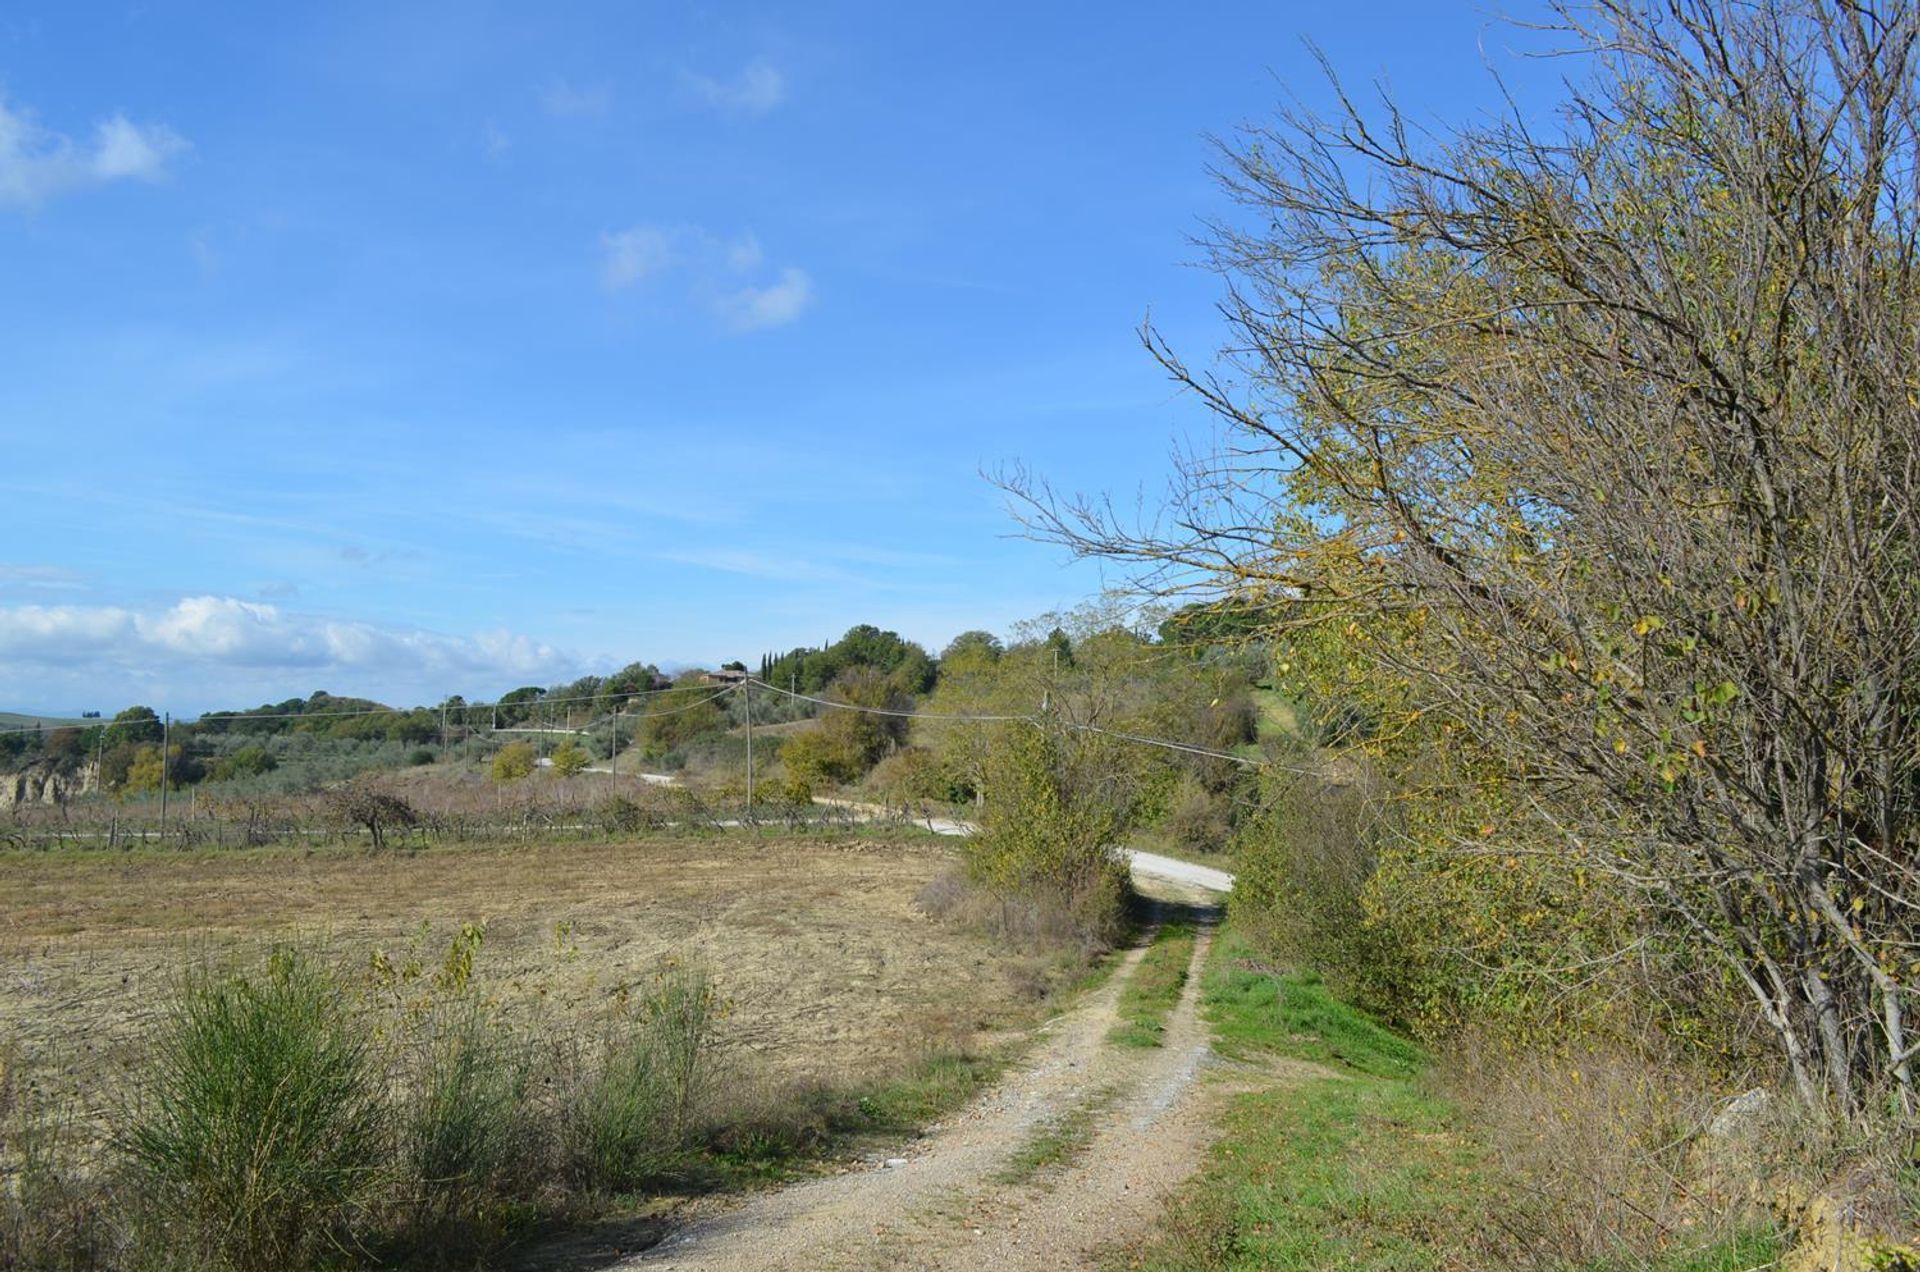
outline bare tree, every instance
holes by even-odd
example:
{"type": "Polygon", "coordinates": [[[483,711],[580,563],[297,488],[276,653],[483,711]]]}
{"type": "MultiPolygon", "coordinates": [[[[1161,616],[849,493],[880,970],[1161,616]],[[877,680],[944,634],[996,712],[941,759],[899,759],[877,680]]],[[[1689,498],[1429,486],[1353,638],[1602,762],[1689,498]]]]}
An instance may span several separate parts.
{"type": "Polygon", "coordinates": [[[369,834],[374,851],[384,850],[387,832],[394,829],[411,829],[421,823],[419,811],[406,799],[363,779],[355,779],[327,792],[327,805],[333,818],[344,825],[365,828],[369,834]]]}
{"type": "Polygon", "coordinates": [[[1881,1082],[1913,1101],[1916,829],[1920,583],[1915,497],[1920,414],[1920,337],[1914,5],[1822,0],[1603,0],[1559,15],[1592,72],[1550,132],[1513,116],[1439,139],[1420,138],[1389,102],[1369,112],[1344,95],[1333,118],[1295,112],[1222,145],[1219,175],[1257,228],[1217,227],[1207,243],[1227,290],[1228,366],[1199,372],[1148,329],[1152,353],[1226,422],[1221,449],[1183,461],[1167,516],[1142,528],[1097,499],[1065,498],[1018,474],[1008,481],[1034,529],[1086,553],[1139,561],[1156,591],[1198,586],[1343,624],[1352,653],[1406,688],[1406,706],[1464,731],[1505,769],[1519,802],[1566,868],[1608,872],[1664,927],[1719,960],[1769,1027],[1804,1097],[1862,1109],[1881,1082]]]}

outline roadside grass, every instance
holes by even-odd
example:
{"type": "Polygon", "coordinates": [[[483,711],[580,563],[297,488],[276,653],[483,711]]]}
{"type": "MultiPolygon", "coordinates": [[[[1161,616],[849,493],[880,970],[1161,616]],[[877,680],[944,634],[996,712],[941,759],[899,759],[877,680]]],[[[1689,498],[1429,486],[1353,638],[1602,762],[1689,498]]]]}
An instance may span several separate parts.
{"type": "MultiPolygon", "coordinates": [[[[846,1086],[820,1082],[752,1086],[732,1092],[727,1116],[710,1128],[690,1176],[706,1189],[728,1190],[775,1185],[819,1174],[863,1145],[891,1143],[915,1135],[959,1109],[993,1085],[1036,1039],[1027,1027],[1016,1036],[984,1050],[936,1047],[891,1075],[846,1086]]],[[[1093,960],[1084,969],[1058,983],[1043,1003],[1054,1010],[1100,988],[1123,961],[1124,949],[1115,949],[1093,960]]],[[[1087,1135],[1091,1133],[1094,1110],[1087,1114],[1087,1135]]],[[[1050,1163],[1040,1159],[1035,1171],[1050,1163]]]]}
{"type": "Polygon", "coordinates": [[[811,1176],[865,1143],[891,1142],[916,1133],[966,1104],[1000,1077],[1017,1053],[1015,1045],[984,1052],[941,1050],[925,1055],[898,1074],[850,1085],[822,1083],[747,1086],[730,1091],[727,1110],[710,1122],[695,1158],[687,1163],[687,1181],[701,1190],[735,1190],[777,1184],[811,1176]]]}
{"type": "Polygon", "coordinates": [[[1772,1232],[1733,1231],[1706,1248],[1676,1249],[1659,1261],[1585,1263],[1535,1257],[1539,1252],[1514,1247],[1507,1217],[1523,1204],[1523,1181],[1507,1178],[1459,1108],[1426,1079],[1427,1053],[1340,1001],[1312,974],[1284,972],[1252,963],[1247,944],[1229,928],[1214,942],[1202,999],[1221,1055],[1253,1064],[1272,1056],[1315,1062],[1333,1070],[1325,1076],[1277,1077],[1266,1088],[1233,1099],[1207,1164],[1168,1205],[1154,1238],[1110,1252],[1104,1267],[1145,1272],[1274,1269],[1457,1269],[1526,1266],[1579,1267],[1598,1272],[1653,1266],[1671,1272],[1727,1272],[1771,1266],[1783,1250],[1772,1232]]]}
{"type": "Polygon", "coordinates": [[[1160,927],[1153,941],[1121,991],[1116,1007],[1119,1021],[1108,1034],[1108,1041],[1121,1047],[1154,1048],[1161,1046],[1166,1020],[1178,1002],[1186,984],[1196,939],[1195,924],[1185,920],[1169,920],[1160,927]]]}
{"type": "Polygon", "coordinates": [[[1316,973],[1261,968],[1248,962],[1250,951],[1245,941],[1228,928],[1217,943],[1209,962],[1202,1002],[1214,1029],[1216,1050],[1231,1058],[1248,1058],[1264,1052],[1320,1063],[1337,1064],[1369,1077],[1409,1079],[1424,1070],[1428,1058],[1422,1048],[1383,1027],[1333,996],[1316,973]]]}
{"type": "Polygon", "coordinates": [[[1236,1100],[1225,1117],[1224,1134],[1202,1174],[1169,1209],[1157,1240],[1111,1265],[1131,1269],[1317,1269],[1335,1267],[1401,1269],[1465,1266],[1447,1258],[1448,1247],[1463,1248],[1486,1188],[1476,1172],[1475,1149],[1456,1134],[1447,1106],[1402,1081],[1358,1076],[1322,1079],[1272,1089],[1236,1100]]]}
{"type": "Polygon", "coordinates": [[[1100,1118],[1115,1104],[1120,1093],[1117,1087],[1107,1087],[1090,1094],[1063,1114],[1041,1124],[997,1176],[1002,1183],[1017,1185],[1030,1182],[1037,1176],[1067,1163],[1084,1151],[1095,1136],[1100,1118]]]}

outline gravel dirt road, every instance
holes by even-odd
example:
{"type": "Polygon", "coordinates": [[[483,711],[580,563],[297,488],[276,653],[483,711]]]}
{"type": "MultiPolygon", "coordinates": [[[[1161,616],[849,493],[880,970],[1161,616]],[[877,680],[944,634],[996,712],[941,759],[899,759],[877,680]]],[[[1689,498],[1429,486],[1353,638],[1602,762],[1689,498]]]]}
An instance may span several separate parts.
{"type": "Polygon", "coordinates": [[[1096,1266],[1098,1253],[1151,1228],[1172,1191],[1197,1168],[1214,1134],[1215,1108],[1236,1083],[1205,1080],[1215,1067],[1198,1007],[1200,976],[1218,912],[1206,911],[1182,997],[1167,1023],[1161,1047],[1142,1051],[1108,1043],[1118,996],[1143,952],[1132,950],[1102,988],[1042,1028],[1040,1041],[1006,1079],[985,1097],[893,1155],[854,1172],[806,1182],[752,1199],[735,1210],[690,1222],[643,1255],[618,1266],[639,1272],[802,1269],[1057,1269],[1096,1266]],[[1023,1177],[1016,1165],[1024,1148],[1077,1112],[1092,1122],[1088,1141],[1065,1161],[1023,1177]]]}

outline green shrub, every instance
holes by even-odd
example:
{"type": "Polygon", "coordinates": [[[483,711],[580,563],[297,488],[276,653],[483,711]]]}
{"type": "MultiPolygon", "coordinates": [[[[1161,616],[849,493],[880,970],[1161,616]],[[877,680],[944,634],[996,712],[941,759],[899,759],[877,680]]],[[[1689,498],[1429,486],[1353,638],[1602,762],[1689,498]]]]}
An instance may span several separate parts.
{"type": "Polygon", "coordinates": [[[1211,792],[1191,776],[1182,779],[1159,826],[1173,851],[1186,855],[1217,853],[1225,847],[1233,832],[1230,815],[1230,800],[1211,792]]]}
{"type": "Polygon", "coordinates": [[[659,828],[667,823],[667,817],[657,801],[643,800],[617,794],[600,802],[594,809],[594,814],[602,827],[608,834],[632,834],[659,828]]]}
{"type": "Polygon", "coordinates": [[[1239,865],[1228,908],[1236,927],[1267,955],[1322,973],[1338,995],[1397,1024],[1409,1024],[1429,1014],[1437,972],[1416,945],[1401,938],[1368,902],[1378,865],[1384,802],[1363,780],[1339,786],[1311,776],[1274,774],[1264,782],[1263,806],[1233,840],[1239,865]]]}
{"type": "Polygon", "coordinates": [[[304,1266],[346,1237],[349,1218],[371,1193],[385,1149],[378,1081],[365,1032],[347,1012],[334,978],[291,950],[276,951],[260,976],[197,974],[170,1004],[139,1100],[126,1116],[123,1146],[133,1164],[142,1205],[142,1245],[194,1266],[257,1269],[304,1266]]]}
{"type": "Polygon", "coordinates": [[[1007,726],[996,735],[986,768],[984,819],[980,832],[966,840],[965,850],[970,874],[1001,897],[1030,902],[1065,915],[1083,940],[1097,946],[1111,945],[1123,929],[1128,870],[1109,848],[1124,828],[1111,787],[1115,770],[1105,757],[1079,737],[1028,724],[1007,726]]]}
{"type": "Polygon", "coordinates": [[[912,745],[882,760],[867,777],[867,784],[872,793],[885,802],[896,805],[926,802],[959,803],[970,794],[958,777],[930,749],[912,745]]]}
{"type": "Polygon", "coordinates": [[[494,756],[491,763],[491,775],[496,782],[509,782],[519,780],[531,774],[536,766],[534,748],[526,742],[512,742],[502,747],[494,756]]]}
{"type": "Polygon", "coordinates": [[[567,1106],[562,1112],[562,1152],[568,1182],[585,1192],[628,1192],[670,1173],[682,1156],[709,1070],[720,1006],[708,976],[701,970],[681,968],[664,973],[646,998],[617,1021],[594,1056],[576,1056],[567,1106]]]}
{"type": "Polygon", "coordinates": [[[584,771],[591,765],[592,757],[586,750],[570,739],[555,748],[550,758],[554,772],[564,778],[570,778],[584,771]]]}
{"type": "Polygon", "coordinates": [[[410,1098],[402,1114],[403,1166],[409,1187],[407,1221],[415,1247],[435,1249],[443,1256],[496,1241],[509,1203],[527,1196],[543,1164],[539,1132],[526,1101],[531,1079],[528,1050],[479,1004],[464,1000],[425,1024],[410,1098]]]}

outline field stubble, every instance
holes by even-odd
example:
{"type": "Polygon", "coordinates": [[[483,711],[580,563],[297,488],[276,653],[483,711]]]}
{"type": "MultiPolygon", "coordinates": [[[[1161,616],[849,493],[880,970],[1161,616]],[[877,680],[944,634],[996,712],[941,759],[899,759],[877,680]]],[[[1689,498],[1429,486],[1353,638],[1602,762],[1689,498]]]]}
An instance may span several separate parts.
{"type": "Polygon", "coordinates": [[[694,961],[707,968],[727,1005],[722,1037],[735,1058],[773,1080],[846,1079],[895,1071],[921,1054],[966,1047],[977,1033],[1003,1027],[1032,1009],[1033,964],[973,933],[931,920],[913,903],[917,892],[951,863],[952,846],[905,835],[792,836],[728,833],[528,847],[445,847],[377,854],[355,849],[23,854],[0,859],[0,1036],[10,1040],[14,1059],[101,1106],[143,1056],[145,1041],[184,969],[197,963],[253,960],[273,944],[295,939],[352,969],[381,951],[398,960],[412,947],[430,964],[464,923],[485,925],[473,986],[533,1029],[561,1029],[602,1018],[625,991],[645,985],[667,960],[694,961]]]}

